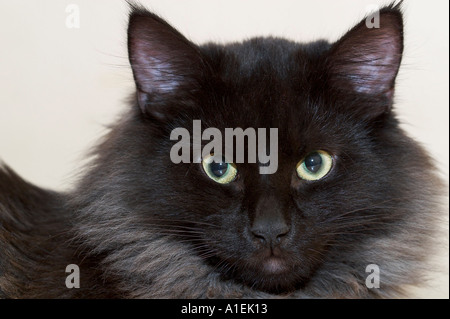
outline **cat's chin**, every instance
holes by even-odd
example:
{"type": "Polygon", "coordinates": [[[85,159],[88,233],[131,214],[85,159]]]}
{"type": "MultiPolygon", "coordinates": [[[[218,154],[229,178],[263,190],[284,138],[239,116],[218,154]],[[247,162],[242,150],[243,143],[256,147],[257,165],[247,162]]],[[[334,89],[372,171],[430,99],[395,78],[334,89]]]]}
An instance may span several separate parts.
{"type": "Polygon", "coordinates": [[[255,289],[277,294],[287,293],[297,289],[305,284],[310,276],[309,266],[303,267],[301,265],[293,264],[291,260],[282,256],[276,256],[273,255],[255,258],[248,269],[243,276],[246,283],[255,289]]]}
{"type": "MultiPolygon", "coordinates": [[[[286,256],[279,255],[257,254],[246,260],[242,267],[237,266],[240,264],[235,261],[227,261],[236,267],[224,267],[227,271],[223,274],[227,279],[236,280],[255,290],[263,291],[274,294],[285,294],[299,289],[306,284],[311,276],[315,265],[304,265],[294,264],[292,260],[286,256]]],[[[220,260],[218,264],[224,264],[220,260]]]]}
{"type": "Polygon", "coordinates": [[[294,272],[291,267],[281,260],[271,258],[261,263],[259,269],[245,272],[242,277],[246,285],[254,289],[274,294],[285,294],[301,288],[308,280],[309,276],[299,276],[299,272],[294,272]]]}
{"type": "Polygon", "coordinates": [[[271,256],[262,262],[262,267],[263,271],[267,273],[268,275],[275,274],[280,274],[286,272],[288,269],[286,262],[281,258],[275,257],[276,256],[271,256]]]}

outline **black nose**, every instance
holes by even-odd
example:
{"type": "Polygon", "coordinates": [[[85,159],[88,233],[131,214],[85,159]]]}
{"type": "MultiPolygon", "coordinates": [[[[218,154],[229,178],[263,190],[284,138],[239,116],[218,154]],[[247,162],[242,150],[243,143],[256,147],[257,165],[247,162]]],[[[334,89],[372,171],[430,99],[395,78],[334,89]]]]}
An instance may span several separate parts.
{"type": "Polygon", "coordinates": [[[253,219],[250,229],[251,234],[263,244],[272,246],[280,244],[287,236],[290,230],[284,213],[286,210],[280,201],[272,195],[268,195],[260,198],[255,208],[253,219]]]}
{"type": "Polygon", "coordinates": [[[280,244],[289,231],[289,227],[284,223],[269,224],[261,223],[257,223],[251,228],[251,232],[253,236],[257,238],[264,244],[269,245],[273,245],[280,244]]]}

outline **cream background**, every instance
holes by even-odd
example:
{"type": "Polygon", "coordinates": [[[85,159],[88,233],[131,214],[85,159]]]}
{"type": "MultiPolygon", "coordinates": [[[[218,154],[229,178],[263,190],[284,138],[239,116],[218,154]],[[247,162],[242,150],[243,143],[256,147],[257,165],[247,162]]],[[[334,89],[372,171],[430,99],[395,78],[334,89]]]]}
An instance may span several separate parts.
{"type": "MultiPolygon", "coordinates": [[[[28,180],[39,185],[59,190],[68,189],[84,154],[104,130],[103,125],[110,123],[126,105],[122,102],[134,88],[126,54],[127,5],[123,0],[30,0],[12,1],[0,0],[0,158],[28,180]],[[80,29],[68,29],[65,25],[67,4],[76,3],[80,9],[80,29]]],[[[170,23],[195,42],[240,40],[257,35],[277,35],[300,41],[308,41],[321,38],[335,40],[364,16],[367,5],[387,3],[386,1],[366,0],[277,1],[247,0],[208,1],[142,0],[144,4],[167,19],[170,23]]],[[[449,161],[449,2],[445,0],[426,1],[407,0],[405,4],[406,36],[405,58],[397,83],[396,108],[409,134],[425,145],[435,157],[444,179],[448,181],[449,161]]],[[[448,261],[448,236],[443,252],[437,257],[443,274],[431,281],[430,288],[417,291],[415,296],[429,298],[434,297],[449,298],[448,261]]],[[[448,234],[448,221],[442,224],[448,234]]]]}

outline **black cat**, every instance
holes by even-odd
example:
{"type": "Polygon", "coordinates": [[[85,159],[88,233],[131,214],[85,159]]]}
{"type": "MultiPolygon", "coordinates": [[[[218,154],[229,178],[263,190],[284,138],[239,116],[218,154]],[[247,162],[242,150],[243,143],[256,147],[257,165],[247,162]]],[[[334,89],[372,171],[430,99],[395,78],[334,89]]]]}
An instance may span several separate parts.
{"type": "Polygon", "coordinates": [[[433,243],[439,209],[436,203],[442,187],[431,160],[422,149],[401,130],[393,110],[394,83],[402,59],[403,43],[402,13],[398,5],[390,5],[380,10],[380,28],[368,28],[364,19],[334,44],[324,41],[302,44],[278,38],[254,38],[240,43],[195,45],[159,17],[138,6],[132,6],[128,31],[129,56],[137,89],[129,109],[97,147],[90,165],[74,190],[65,194],[48,191],[29,185],[4,165],[0,172],[0,296],[10,298],[40,297],[59,298],[114,298],[314,297],[351,298],[404,296],[404,286],[421,284],[433,243]],[[193,120],[200,120],[205,128],[278,128],[278,168],[275,174],[260,174],[256,163],[172,163],[169,153],[175,142],[169,138],[173,128],[191,129],[193,120]],[[80,267],[80,288],[68,289],[65,284],[69,263],[80,267]],[[375,265],[380,270],[380,288],[366,284],[368,265],[375,265]]]}

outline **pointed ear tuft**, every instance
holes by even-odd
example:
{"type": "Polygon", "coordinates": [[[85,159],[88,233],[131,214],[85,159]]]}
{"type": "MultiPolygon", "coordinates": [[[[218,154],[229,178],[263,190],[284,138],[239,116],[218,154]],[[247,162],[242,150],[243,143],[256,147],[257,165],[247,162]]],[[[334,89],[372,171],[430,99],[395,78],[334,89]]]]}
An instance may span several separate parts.
{"type": "MultiPolygon", "coordinates": [[[[403,20],[400,5],[391,5],[384,8],[363,20],[333,45],[327,57],[327,67],[329,78],[329,85],[333,88],[346,93],[375,98],[386,99],[388,110],[392,102],[395,81],[401,62],[403,50],[403,20]],[[379,25],[373,23],[373,19],[379,19],[379,25]]],[[[382,113],[387,109],[377,111],[382,113]]]]}
{"type": "Polygon", "coordinates": [[[166,105],[170,100],[184,98],[197,89],[202,72],[203,63],[201,55],[197,47],[161,18],[143,8],[131,4],[128,32],[128,48],[129,58],[137,88],[138,102],[142,112],[152,115],[157,118],[164,118],[167,112],[166,105]]]}

